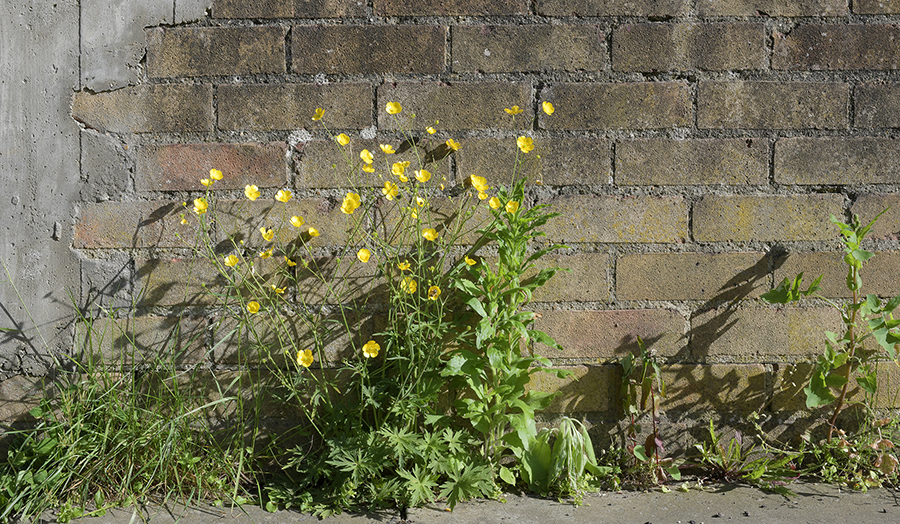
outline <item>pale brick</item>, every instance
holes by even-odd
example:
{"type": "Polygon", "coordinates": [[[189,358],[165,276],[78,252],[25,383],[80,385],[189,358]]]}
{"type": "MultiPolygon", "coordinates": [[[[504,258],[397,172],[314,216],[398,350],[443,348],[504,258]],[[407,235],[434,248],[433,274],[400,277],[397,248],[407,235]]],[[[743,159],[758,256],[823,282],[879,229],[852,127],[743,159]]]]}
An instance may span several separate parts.
{"type": "Polygon", "coordinates": [[[252,1],[240,0],[214,0],[212,6],[212,15],[216,18],[325,18],[360,17],[365,16],[365,3],[358,0],[256,0],[252,1]]]}
{"type": "Polygon", "coordinates": [[[260,27],[159,27],[148,30],[147,69],[149,77],[188,77],[222,75],[243,75],[285,72],[284,29],[278,26],[260,27]]]}
{"type": "Polygon", "coordinates": [[[620,256],[616,264],[616,297],[620,300],[691,300],[730,301],[754,297],[767,290],[768,259],[762,252],[744,253],[687,253],[633,254],[620,256]]]}
{"type": "Polygon", "coordinates": [[[524,14],[528,12],[527,2],[523,0],[406,0],[402,1],[392,0],[374,0],[374,10],[377,15],[388,16],[423,16],[446,15],[460,15],[479,16],[524,14]]]}
{"type": "Polygon", "coordinates": [[[811,16],[842,16],[848,14],[848,0],[699,0],[697,5],[698,15],[703,16],[758,16],[762,14],[770,16],[788,17],[811,16]]]}
{"type": "MultiPolygon", "coordinates": [[[[387,179],[406,189],[410,184],[403,184],[389,172],[393,162],[410,161],[410,166],[406,170],[411,183],[415,185],[414,170],[422,168],[418,161],[430,158],[429,153],[442,146],[444,142],[432,143],[421,143],[419,149],[407,148],[403,142],[392,138],[377,140],[352,139],[348,146],[341,146],[333,140],[315,140],[297,145],[301,157],[297,165],[297,184],[299,188],[382,187],[387,179]],[[376,172],[368,173],[362,171],[359,154],[364,149],[370,151],[375,157],[373,164],[376,172]],[[384,154],[379,147],[380,143],[396,147],[397,153],[389,155],[384,154]]],[[[433,179],[438,182],[451,177],[449,161],[444,160],[426,164],[427,170],[432,173],[433,179]]],[[[380,196],[381,192],[376,190],[375,195],[380,196]]]]}
{"type": "Polygon", "coordinates": [[[619,15],[645,17],[671,17],[686,13],[690,6],[690,2],[686,0],[537,0],[535,9],[538,14],[553,16],[608,16],[619,15]]]}
{"type": "Polygon", "coordinates": [[[664,412],[673,411],[691,413],[698,417],[707,415],[711,412],[728,413],[747,413],[763,410],[769,399],[766,368],[758,364],[737,365],[733,364],[715,364],[713,365],[676,365],[664,367],[661,374],[666,387],[666,397],[662,399],[661,408],[664,412]]]}
{"type": "Polygon", "coordinates": [[[684,82],[634,82],[623,84],[593,83],[565,83],[553,85],[543,90],[540,98],[554,104],[556,110],[553,115],[539,114],[539,123],[542,128],[555,130],[562,129],[657,129],[687,126],[691,124],[692,109],[690,87],[684,82]]]}
{"type": "Polygon", "coordinates": [[[218,88],[218,128],[225,130],[273,130],[307,128],[317,126],[311,119],[317,108],[323,108],[325,112],[324,120],[329,127],[338,129],[345,128],[361,129],[372,125],[371,88],[368,84],[354,83],[333,83],[324,85],[307,84],[257,85],[223,85],[218,88]]]}
{"type": "Polygon", "coordinates": [[[138,148],[135,187],[137,191],[167,191],[206,190],[199,180],[209,177],[209,171],[214,168],[223,172],[223,179],[214,183],[209,189],[214,191],[242,189],[250,183],[263,188],[284,186],[287,182],[286,144],[281,141],[264,144],[192,144],[148,145],[138,148]]]}
{"type": "Polygon", "coordinates": [[[483,72],[487,73],[535,71],[595,71],[608,69],[605,37],[598,27],[582,25],[573,26],[553,25],[494,25],[488,26],[453,26],[452,69],[457,72],[483,72]]]}
{"type": "Polygon", "coordinates": [[[109,92],[93,93],[82,91],[75,93],[72,105],[72,117],[92,129],[117,133],[163,133],[208,132],[213,128],[212,89],[209,85],[142,84],[109,92]]]}
{"type": "Polygon", "coordinates": [[[771,195],[749,196],[740,195],[730,196],[708,195],[695,204],[693,212],[694,239],[699,242],[720,241],[744,242],[749,241],[827,240],[835,238],[829,221],[830,215],[841,215],[843,202],[841,196],[833,194],[812,194],[808,195],[771,195]]]}
{"type": "Polygon", "coordinates": [[[28,414],[30,410],[40,406],[41,400],[48,396],[52,396],[55,389],[45,377],[32,377],[17,375],[0,381],[0,421],[7,423],[19,422],[25,419],[32,419],[28,414]]]}
{"type": "Polygon", "coordinates": [[[137,259],[135,263],[135,294],[138,306],[191,305],[208,305],[221,301],[215,294],[221,294],[226,292],[228,281],[209,261],[202,259],[191,260],[187,259],[137,259]]]}
{"type": "Polygon", "coordinates": [[[534,291],[532,299],[536,302],[572,301],[587,302],[609,302],[609,282],[608,274],[609,256],[604,253],[584,253],[567,255],[557,254],[547,254],[535,262],[534,271],[525,274],[529,277],[538,270],[551,267],[558,267],[562,269],[541,287],[534,291]]]}
{"type": "Polygon", "coordinates": [[[626,197],[576,195],[559,197],[549,202],[553,211],[561,215],[550,220],[544,230],[551,240],[566,243],[654,243],[658,242],[669,243],[683,242],[688,237],[688,204],[680,197],[626,197]]]}
{"type": "Polygon", "coordinates": [[[891,184],[900,182],[900,145],[895,139],[882,138],[784,138],[777,141],[775,147],[775,181],[785,184],[807,184],[811,185],[830,184],[838,185],[869,184],[891,184]]]}
{"type": "Polygon", "coordinates": [[[895,14],[900,13],[900,0],[853,0],[853,10],[854,14],[895,14]]]}
{"type": "MultiPolygon", "coordinates": [[[[829,298],[849,298],[853,294],[845,287],[848,267],[843,261],[844,252],[800,252],[789,254],[776,261],[775,281],[776,285],[786,278],[793,280],[798,273],[804,273],[802,288],[806,289],[818,275],[824,275],[820,284],[821,290],[816,293],[829,298]]],[[[872,293],[884,297],[892,297],[900,294],[900,281],[896,277],[900,269],[900,255],[896,252],[884,252],[880,251],[875,253],[875,257],[866,262],[860,272],[863,284],[859,292],[860,296],[872,293]]]]}
{"type": "Polygon", "coordinates": [[[172,247],[181,248],[194,246],[198,230],[197,222],[191,206],[186,207],[180,202],[107,202],[83,205],[75,228],[74,247],[92,249],[119,249],[161,247],[172,247]],[[183,216],[188,219],[185,224],[180,224],[183,216]]]}
{"type": "Polygon", "coordinates": [[[784,129],[843,129],[848,128],[849,84],[818,82],[721,81],[704,81],[699,83],[698,95],[697,126],[703,129],[715,128],[784,129]]]}
{"type": "Polygon", "coordinates": [[[604,412],[619,409],[617,400],[619,385],[618,375],[620,374],[617,366],[563,366],[556,368],[572,372],[567,378],[558,378],[554,373],[540,372],[533,373],[526,389],[543,392],[560,392],[545,411],[547,413],[565,413],[604,412]]]}
{"type": "Polygon", "coordinates": [[[677,140],[655,139],[626,139],[616,144],[616,184],[621,185],[709,185],[713,184],[736,185],[762,185],[767,183],[769,150],[768,141],[760,139],[697,139],[677,140]]]}
{"type": "MultiPolygon", "coordinates": [[[[373,260],[365,264],[356,260],[356,249],[348,249],[342,260],[335,257],[318,257],[314,258],[304,257],[299,263],[296,270],[296,290],[298,302],[304,306],[347,303],[360,300],[371,303],[387,300],[387,295],[374,296],[372,292],[385,284],[379,273],[379,265],[373,260]]],[[[381,292],[386,288],[381,287],[381,292]]]]}
{"type": "Polygon", "coordinates": [[[880,24],[807,24],[796,27],[786,35],[775,33],[772,63],[773,70],[888,70],[897,69],[900,64],[900,50],[896,43],[900,35],[900,29],[892,25],[880,24]]]}

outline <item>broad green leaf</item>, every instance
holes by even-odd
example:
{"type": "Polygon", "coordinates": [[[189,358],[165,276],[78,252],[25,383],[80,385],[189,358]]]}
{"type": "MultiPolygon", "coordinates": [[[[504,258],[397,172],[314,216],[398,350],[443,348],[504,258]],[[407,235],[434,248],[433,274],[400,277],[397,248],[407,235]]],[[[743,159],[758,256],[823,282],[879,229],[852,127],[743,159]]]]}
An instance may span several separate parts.
{"type": "Polygon", "coordinates": [[[857,377],[856,380],[860,387],[870,394],[875,396],[877,388],[877,380],[875,371],[873,371],[861,377],[857,377]]]}
{"type": "Polygon", "coordinates": [[[804,389],[806,396],[806,406],[810,409],[829,404],[835,400],[835,398],[826,384],[824,374],[816,370],[811,378],[809,383],[804,389]]]}
{"type": "Polygon", "coordinates": [[[500,466],[500,477],[503,481],[512,486],[515,486],[516,482],[515,476],[510,469],[504,466],[500,466]]]}

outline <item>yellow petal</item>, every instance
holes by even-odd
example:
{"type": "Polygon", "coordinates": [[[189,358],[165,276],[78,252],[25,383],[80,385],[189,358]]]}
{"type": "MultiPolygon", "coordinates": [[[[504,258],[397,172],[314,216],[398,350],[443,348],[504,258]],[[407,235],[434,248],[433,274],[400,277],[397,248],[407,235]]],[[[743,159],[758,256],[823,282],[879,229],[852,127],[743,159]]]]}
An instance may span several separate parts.
{"type": "Polygon", "coordinates": [[[528,153],[534,149],[533,139],[529,137],[523,136],[517,138],[517,145],[523,153],[528,153]]]}
{"type": "Polygon", "coordinates": [[[317,121],[324,117],[324,110],[321,108],[317,108],[315,111],[314,115],[312,118],[313,121],[317,121]]]}
{"type": "Polygon", "coordinates": [[[300,227],[304,224],[305,220],[301,217],[297,216],[293,216],[290,218],[290,222],[292,226],[298,228],[300,227]]]}
{"type": "Polygon", "coordinates": [[[555,110],[555,109],[552,103],[546,101],[542,103],[542,108],[544,112],[548,115],[552,115],[555,110]]]}
{"type": "Polygon", "coordinates": [[[393,146],[385,144],[380,144],[379,146],[382,151],[386,154],[392,154],[396,153],[396,151],[393,146]]]}
{"type": "Polygon", "coordinates": [[[397,102],[388,102],[385,108],[386,112],[390,114],[399,114],[402,110],[402,105],[397,102]]]}
{"type": "Polygon", "coordinates": [[[342,133],[335,137],[335,140],[342,146],[346,146],[350,141],[350,139],[346,134],[342,133]]]}
{"type": "Polygon", "coordinates": [[[363,248],[358,251],[357,256],[357,257],[361,262],[366,263],[368,262],[371,256],[371,252],[367,249],[363,248]]]}
{"type": "Polygon", "coordinates": [[[221,180],[223,179],[223,175],[221,171],[217,169],[211,169],[209,173],[211,179],[216,180],[221,180]]]}
{"type": "Polygon", "coordinates": [[[519,106],[515,105],[510,108],[505,108],[504,111],[508,113],[510,115],[516,115],[522,113],[523,111],[519,106]]]}

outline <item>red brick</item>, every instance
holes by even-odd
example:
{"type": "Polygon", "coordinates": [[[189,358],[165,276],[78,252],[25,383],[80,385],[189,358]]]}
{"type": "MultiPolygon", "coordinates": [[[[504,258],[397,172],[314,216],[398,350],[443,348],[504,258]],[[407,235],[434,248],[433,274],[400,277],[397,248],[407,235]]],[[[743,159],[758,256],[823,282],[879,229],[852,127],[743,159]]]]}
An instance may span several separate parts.
{"type": "Polygon", "coordinates": [[[849,87],[846,83],[742,81],[730,82],[704,81],[699,83],[697,125],[704,129],[716,128],[779,129],[844,129],[848,127],[849,87]]]}
{"type": "Polygon", "coordinates": [[[452,69],[457,72],[479,72],[493,73],[498,72],[603,70],[608,68],[607,55],[604,35],[597,26],[544,25],[460,26],[453,26],[452,69]]]}
{"type": "Polygon", "coordinates": [[[213,18],[327,18],[360,17],[365,16],[365,3],[358,0],[256,0],[252,1],[240,0],[213,0],[212,12],[213,18]]]}
{"type": "Polygon", "coordinates": [[[356,83],[337,83],[324,85],[308,84],[259,85],[223,85],[218,88],[218,128],[225,130],[280,130],[306,128],[317,126],[311,119],[317,108],[323,108],[325,112],[324,122],[333,129],[352,128],[361,129],[372,125],[371,88],[368,84],[356,83]]]}
{"type": "Polygon", "coordinates": [[[892,25],[880,24],[807,24],[796,27],[786,35],[778,33],[774,34],[774,45],[772,61],[772,69],[793,70],[874,70],[897,69],[900,64],[900,50],[896,43],[900,36],[900,29],[892,25]]]}
{"type": "Polygon", "coordinates": [[[84,249],[119,249],[161,247],[172,247],[183,248],[195,245],[198,230],[196,216],[192,211],[192,206],[184,207],[182,202],[109,202],[85,204],[81,209],[75,230],[74,247],[84,249]],[[180,224],[182,216],[188,219],[186,224],[180,224]]]}
{"type": "Polygon", "coordinates": [[[678,140],[653,138],[649,139],[625,139],[616,144],[616,185],[689,185],[712,184],[742,185],[746,184],[761,185],[768,183],[769,142],[761,139],[684,139],[678,140]]]}
{"type": "Polygon", "coordinates": [[[389,16],[423,16],[446,15],[472,15],[476,16],[499,15],[528,14],[528,9],[526,0],[374,0],[374,10],[376,15],[389,16]]]}
{"type": "Polygon", "coordinates": [[[623,255],[616,261],[617,300],[695,300],[730,301],[754,297],[767,290],[768,259],[762,252],[743,253],[647,253],[623,255]]]}
{"type": "Polygon", "coordinates": [[[829,184],[893,184],[900,181],[900,142],[894,139],[884,138],[832,138],[782,138],[777,141],[775,147],[775,181],[785,184],[808,184],[812,185],[829,184]]]}
{"type": "Polygon", "coordinates": [[[856,86],[854,103],[855,117],[854,122],[856,126],[868,128],[889,128],[900,127],[900,84],[891,83],[889,84],[864,84],[856,86]]]}
{"type": "Polygon", "coordinates": [[[188,77],[222,75],[242,75],[285,72],[284,29],[278,26],[262,27],[190,27],[156,28],[148,30],[147,70],[150,77],[188,77]]]}
{"type": "Polygon", "coordinates": [[[838,194],[811,194],[807,195],[774,195],[754,196],[740,195],[730,196],[708,195],[695,204],[693,212],[694,240],[701,242],[725,242],[810,240],[830,240],[835,237],[829,219],[832,214],[842,214],[843,198],[838,194]]]}
{"type": "Polygon", "coordinates": [[[691,125],[692,104],[689,85],[681,82],[636,82],[623,84],[591,83],[563,83],[544,88],[540,99],[555,104],[556,111],[553,115],[539,114],[540,127],[553,130],[568,129],[658,129],[691,125]]]}
{"type": "Polygon", "coordinates": [[[538,14],[553,16],[601,16],[620,15],[644,17],[671,17],[686,13],[690,7],[690,3],[686,0],[537,0],[535,9],[538,14]]]}
{"type": "Polygon", "coordinates": [[[699,0],[697,5],[698,15],[703,16],[759,16],[763,14],[770,16],[787,17],[814,16],[842,16],[848,14],[848,0],[699,0]]]}
{"type": "Polygon", "coordinates": [[[337,26],[294,26],[292,33],[292,70],[297,73],[360,74],[403,73],[434,74],[443,72],[445,68],[445,44],[447,29],[442,26],[417,25],[389,26],[360,26],[341,25],[337,26]]]}
{"type": "Polygon", "coordinates": [[[550,220],[544,230],[550,240],[566,243],[681,243],[688,237],[688,205],[682,197],[625,197],[577,195],[558,197],[549,202],[553,211],[561,215],[550,220]]]}
{"type": "Polygon", "coordinates": [[[138,191],[173,191],[206,190],[199,180],[209,177],[209,171],[214,168],[223,172],[223,179],[214,183],[210,190],[242,189],[248,184],[254,184],[260,187],[283,187],[287,182],[286,144],[282,142],[273,142],[265,144],[183,144],[141,146],[138,150],[135,186],[138,191]]]}
{"type": "Polygon", "coordinates": [[[142,84],[109,92],[93,93],[82,91],[75,93],[72,106],[72,117],[89,128],[116,133],[164,133],[207,132],[213,130],[212,88],[208,85],[142,84]]]}

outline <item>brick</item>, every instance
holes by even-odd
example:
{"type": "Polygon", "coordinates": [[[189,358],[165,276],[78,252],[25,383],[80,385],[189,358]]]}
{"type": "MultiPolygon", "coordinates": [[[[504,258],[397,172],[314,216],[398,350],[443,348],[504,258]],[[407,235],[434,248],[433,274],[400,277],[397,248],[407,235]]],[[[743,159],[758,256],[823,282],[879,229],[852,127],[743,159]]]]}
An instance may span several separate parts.
{"type": "Polygon", "coordinates": [[[886,193],[869,193],[860,195],[851,207],[851,215],[859,216],[861,223],[866,224],[875,218],[882,211],[887,210],[875,223],[867,235],[868,239],[888,239],[895,240],[900,238],[900,194],[886,193]]]}
{"type": "Polygon", "coordinates": [[[763,14],[770,16],[788,17],[811,16],[842,16],[848,14],[848,0],[699,0],[697,7],[699,16],[759,16],[763,14]]]}
{"type": "Polygon", "coordinates": [[[544,230],[549,238],[554,241],[566,243],[675,243],[684,241],[688,234],[688,204],[680,197],[623,197],[575,195],[559,197],[549,202],[553,211],[561,215],[550,220],[544,230]]]}
{"type": "Polygon", "coordinates": [[[666,387],[667,396],[661,400],[661,411],[688,412],[700,416],[711,412],[728,413],[748,413],[762,410],[769,399],[766,368],[758,364],[715,364],[713,365],[674,365],[664,367],[661,374],[666,387]]]}
{"type": "MultiPolygon", "coordinates": [[[[544,185],[552,186],[571,185],[596,185],[607,184],[612,174],[609,141],[605,139],[591,138],[536,138],[535,150],[526,155],[518,153],[520,164],[515,172],[533,182],[539,181],[544,185]]],[[[462,147],[456,154],[459,177],[467,177],[473,174],[485,176],[491,185],[509,184],[517,156],[516,139],[485,139],[470,138],[461,141],[462,147]]]]}
{"type": "Polygon", "coordinates": [[[649,139],[626,139],[616,143],[616,185],[746,185],[765,185],[768,180],[768,167],[769,149],[767,140],[749,138],[745,139],[687,139],[677,140],[653,138],[649,139]]]}
{"type": "Polygon", "coordinates": [[[665,71],[688,70],[757,70],[765,68],[767,55],[765,26],[760,23],[738,23],[699,24],[691,23],[647,23],[622,25],[613,33],[612,66],[615,71],[665,71]]]}
{"type": "Polygon", "coordinates": [[[425,82],[401,82],[379,86],[377,92],[378,124],[380,128],[397,129],[399,123],[400,129],[419,129],[435,125],[439,130],[498,129],[514,129],[514,120],[502,110],[517,104],[526,111],[515,118],[517,122],[528,122],[532,118],[531,105],[532,84],[525,82],[490,82],[461,82],[447,83],[425,82]],[[399,115],[389,115],[383,110],[388,102],[399,102],[404,109],[399,115]],[[416,120],[411,119],[412,114],[416,115],[416,120]]]}
{"type": "Polygon", "coordinates": [[[618,15],[648,17],[671,17],[686,13],[690,7],[690,3],[685,0],[536,0],[536,12],[541,15],[556,16],[599,16],[618,15]]]}
{"type": "Polygon", "coordinates": [[[617,300],[690,300],[731,301],[754,297],[767,290],[768,259],[762,252],[741,253],[648,253],[624,255],[618,258],[616,265],[617,300]]]}
{"type": "Polygon", "coordinates": [[[895,14],[900,13],[900,0],[854,0],[853,5],[853,10],[854,14],[895,14]]]}
{"type": "Polygon", "coordinates": [[[365,3],[357,0],[257,0],[250,2],[243,0],[213,0],[212,14],[214,18],[308,18],[327,18],[360,17],[365,16],[365,3]]]}
{"type": "Polygon", "coordinates": [[[250,183],[262,187],[283,187],[287,182],[286,144],[280,141],[262,144],[191,144],[149,145],[138,147],[135,187],[137,191],[183,191],[206,190],[199,180],[209,177],[209,171],[214,168],[223,172],[223,179],[214,183],[209,190],[227,190],[242,189],[250,183]]]}
{"type": "Polygon", "coordinates": [[[900,181],[900,142],[886,138],[784,138],[777,141],[775,148],[775,180],[780,183],[817,185],[824,184],[892,184],[900,181]]]}
{"type": "Polygon", "coordinates": [[[686,335],[686,321],[680,313],[673,310],[612,310],[606,311],[586,310],[571,311],[559,310],[541,312],[541,316],[535,322],[535,329],[544,331],[563,347],[563,352],[539,344],[536,351],[547,358],[586,359],[613,361],[622,358],[627,351],[640,355],[637,338],[641,338],[648,349],[663,357],[673,357],[684,350],[686,335]]]}
{"type": "Polygon", "coordinates": [[[286,203],[260,198],[256,201],[242,200],[219,202],[216,217],[217,230],[221,239],[236,243],[245,242],[249,249],[260,252],[269,245],[262,239],[259,229],[263,227],[275,230],[275,243],[284,247],[287,252],[294,250],[305,252],[304,244],[315,247],[324,246],[343,246],[349,241],[348,231],[352,229],[360,215],[352,217],[340,212],[340,202],[330,199],[309,199],[295,198],[286,203]],[[299,230],[289,223],[290,218],[295,215],[303,218],[305,222],[299,230]],[[307,233],[309,226],[319,230],[320,236],[311,239],[307,233]]]}
{"type": "Polygon", "coordinates": [[[83,205],[75,228],[74,247],[81,249],[117,249],[163,247],[193,247],[198,229],[191,207],[185,208],[181,202],[107,202],[83,205]],[[186,224],[180,224],[182,215],[189,219],[186,224]]]}
{"type": "Polygon", "coordinates": [[[724,358],[755,362],[766,361],[802,360],[817,356],[825,347],[824,331],[842,332],[840,314],[832,308],[802,308],[792,307],[775,309],[765,308],[743,308],[723,307],[696,313],[691,320],[691,332],[690,345],[693,356],[700,360],[724,358]]]}
{"type": "Polygon", "coordinates": [[[584,302],[609,302],[609,280],[608,276],[609,256],[605,253],[585,253],[581,254],[547,254],[535,262],[534,270],[525,274],[528,278],[541,269],[553,267],[563,268],[541,287],[534,291],[532,297],[535,302],[573,301],[584,302]]]}
{"type": "Polygon", "coordinates": [[[378,226],[379,231],[384,229],[384,238],[396,235],[395,245],[409,245],[421,234],[419,228],[431,227],[437,230],[439,237],[436,242],[438,246],[460,245],[472,246],[482,238],[476,231],[489,225],[493,218],[486,201],[480,201],[469,191],[470,199],[453,199],[440,195],[429,198],[426,207],[418,211],[419,222],[412,218],[406,207],[390,206],[383,214],[383,221],[378,226]]]}
{"type": "Polygon", "coordinates": [[[147,72],[150,77],[189,77],[223,75],[243,75],[285,72],[285,30],[279,26],[263,26],[259,27],[177,27],[167,28],[159,27],[147,30],[147,72]]]}
{"type": "Polygon", "coordinates": [[[447,29],[442,26],[416,25],[388,26],[360,26],[341,25],[337,26],[295,26],[292,31],[292,70],[297,73],[358,74],[404,73],[435,74],[443,72],[445,68],[445,44],[447,29]]]}
{"type": "Polygon", "coordinates": [[[0,381],[0,421],[7,423],[21,422],[23,420],[33,420],[28,414],[29,410],[39,407],[42,399],[53,394],[54,388],[46,377],[32,377],[20,375],[16,375],[0,381]]]}
{"type": "Polygon", "coordinates": [[[834,194],[813,194],[809,195],[722,196],[709,194],[695,204],[693,212],[694,240],[699,242],[718,241],[778,241],[801,240],[832,240],[834,236],[829,219],[832,214],[838,215],[842,213],[842,196],[834,194]]]}
{"type": "Polygon", "coordinates": [[[119,133],[164,133],[207,132],[212,130],[213,117],[211,85],[141,84],[109,92],[93,93],[82,91],[74,93],[71,116],[88,127],[100,131],[119,133]]]}
{"type": "Polygon", "coordinates": [[[202,363],[205,359],[206,337],[206,319],[150,316],[119,319],[105,318],[93,320],[90,324],[78,323],[76,330],[76,359],[85,364],[91,359],[102,359],[108,364],[112,364],[114,369],[141,364],[147,364],[164,367],[173,365],[182,366],[202,363]]]}
{"type": "Polygon", "coordinates": [[[657,129],[689,126],[692,120],[692,108],[690,88],[685,82],[635,82],[623,84],[580,83],[564,83],[553,85],[543,90],[540,99],[552,102],[556,108],[554,115],[539,114],[540,127],[553,130],[562,129],[657,129]]]}
{"type": "Polygon", "coordinates": [[[772,63],[773,69],[788,70],[876,70],[897,69],[900,64],[900,50],[895,43],[900,37],[900,29],[892,25],[880,24],[805,24],[795,28],[787,34],[775,33],[772,63]]]}
{"type": "Polygon", "coordinates": [[[848,125],[847,112],[849,105],[849,85],[844,83],[804,82],[761,82],[753,81],[721,82],[705,81],[699,83],[697,125],[701,128],[797,129],[845,129],[848,125]]]}
{"type": "Polygon", "coordinates": [[[189,306],[213,304],[222,300],[214,294],[226,293],[228,281],[209,261],[202,259],[136,259],[135,264],[135,295],[137,299],[137,305],[141,307],[150,306],[181,305],[189,306]]]}
{"type": "Polygon", "coordinates": [[[218,88],[218,128],[225,130],[269,130],[311,128],[315,123],[310,120],[317,108],[323,108],[325,112],[324,120],[329,127],[335,129],[350,128],[361,129],[372,125],[371,87],[367,84],[357,83],[338,83],[325,85],[307,84],[259,85],[223,85],[218,88]]]}
{"type": "Polygon", "coordinates": [[[562,369],[573,373],[565,378],[558,378],[555,374],[544,372],[537,372],[531,375],[531,379],[526,388],[530,390],[545,392],[560,392],[544,413],[567,413],[604,412],[618,409],[619,370],[618,366],[559,366],[554,369],[562,369]]]}
{"type": "MultiPolygon", "coordinates": [[[[793,411],[806,410],[806,395],[803,390],[808,384],[813,371],[813,365],[806,363],[797,364],[784,366],[778,369],[775,378],[775,393],[771,408],[775,411],[793,411]]],[[[897,393],[900,388],[900,374],[897,373],[895,364],[882,364],[876,365],[877,377],[877,388],[872,407],[897,409],[897,393]]],[[[854,379],[858,374],[851,377],[846,400],[850,402],[863,402],[866,394],[856,383],[854,379]]],[[[821,409],[830,416],[833,411],[835,404],[831,404],[821,409]]],[[[840,428],[842,419],[847,413],[843,412],[837,423],[840,428]]]]}
{"type": "Polygon", "coordinates": [[[528,14],[527,2],[523,0],[374,0],[374,11],[376,15],[385,16],[423,16],[446,15],[470,15],[475,16],[528,14]]]}
{"type": "Polygon", "coordinates": [[[383,295],[373,296],[373,292],[378,288],[383,294],[385,282],[380,278],[377,252],[368,263],[361,263],[355,258],[356,248],[347,249],[344,259],[333,257],[306,258],[296,268],[296,289],[299,303],[305,306],[324,304],[338,304],[362,301],[371,303],[384,301],[390,297],[383,295]]]}
{"type": "MultiPolygon", "coordinates": [[[[802,252],[791,253],[776,260],[775,283],[778,284],[785,278],[793,279],[799,272],[804,272],[803,287],[806,288],[818,275],[823,275],[818,294],[831,298],[848,298],[853,295],[846,287],[846,281],[848,266],[843,262],[844,252],[802,252]]],[[[861,296],[871,293],[884,297],[892,297],[900,294],[900,282],[895,277],[900,267],[900,254],[893,252],[875,252],[876,256],[868,261],[859,272],[863,282],[860,292],[861,296]]]]}
{"type": "MultiPolygon", "coordinates": [[[[417,183],[414,178],[414,170],[421,169],[420,159],[424,162],[443,142],[438,141],[431,143],[421,142],[418,151],[405,147],[402,141],[392,138],[384,138],[380,140],[368,140],[354,139],[346,146],[341,146],[332,140],[315,140],[298,145],[300,159],[297,165],[297,186],[303,188],[320,188],[375,187],[380,188],[374,192],[376,197],[381,196],[381,189],[387,179],[401,186],[401,191],[417,183]],[[410,161],[410,166],[407,171],[410,182],[406,184],[401,183],[390,171],[392,163],[410,161]],[[364,173],[360,168],[359,153],[364,149],[369,150],[375,157],[373,164],[375,173],[364,173]],[[379,147],[380,143],[395,146],[397,153],[389,155],[384,154],[379,147]]],[[[441,160],[424,165],[437,183],[451,178],[449,160],[441,160]]]]}
{"type": "Polygon", "coordinates": [[[887,128],[900,127],[900,84],[893,83],[891,84],[866,84],[858,85],[855,90],[854,111],[854,123],[857,127],[870,128],[887,128]]]}
{"type": "Polygon", "coordinates": [[[466,26],[453,26],[452,69],[456,72],[482,72],[487,73],[537,71],[596,71],[608,69],[605,37],[599,27],[584,25],[534,25],[466,26]]]}

